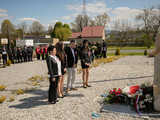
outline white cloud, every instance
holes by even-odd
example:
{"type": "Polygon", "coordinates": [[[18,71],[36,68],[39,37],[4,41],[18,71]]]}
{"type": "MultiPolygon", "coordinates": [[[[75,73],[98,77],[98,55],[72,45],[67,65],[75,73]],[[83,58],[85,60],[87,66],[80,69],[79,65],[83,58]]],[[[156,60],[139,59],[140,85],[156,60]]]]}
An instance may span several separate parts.
{"type": "Polygon", "coordinates": [[[8,11],[9,10],[1,9],[0,7],[0,13],[7,13],[8,11]]]}
{"type": "MultiPolygon", "coordinates": [[[[87,3],[86,6],[86,11],[88,15],[96,15],[101,14],[105,12],[109,12],[111,9],[112,8],[107,8],[107,6],[105,2],[103,1],[94,1],[90,3],[87,3]]],[[[83,5],[77,4],[69,4],[71,5],[67,5],[67,9],[75,12],[78,14],[82,13],[83,9],[83,5]]]]}
{"type": "Polygon", "coordinates": [[[130,19],[134,19],[138,14],[142,13],[142,10],[140,9],[133,9],[126,7],[118,7],[114,9],[111,11],[111,15],[112,13],[114,15],[114,19],[125,19],[129,20],[130,19]]]}
{"type": "Polygon", "coordinates": [[[126,22],[126,25],[128,21],[130,23],[130,27],[134,28],[135,27],[139,25],[141,23],[137,21],[136,22],[135,18],[137,15],[143,12],[142,9],[138,9],[126,7],[118,7],[116,8],[111,10],[110,13],[111,16],[110,17],[111,21],[108,25],[107,27],[110,29],[113,29],[114,25],[114,24],[117,20],[121,22],[126,22]]]}
{"type": "Polygon", "coordinates": [[[1,14],[0,12],[0,18],[8,17],[8,14],[1,14]]]}
{"type": "Polygon", "coordinates": [[[19,21],[33,21],[31,22],[37,21],[41,21],[35,18],[20,18],[19,21]]]}
{"type": "Polygon", "coordinates": [[[0,8],[0,18],[3,18],[8,17],[7,11],[8,12],[7,10],[3,9],[0,8]]]}
{"type": "MultiPolygon", "coordinates": [[[[142,13],[142,9],[131,8],[123,6],[115,8],[108,8],[106,1],[102,0],[92,0],[92,1],[87,3],[86,6],[86,11],[88,16],[92,18],[95,18],[93,17],[104,13],[105,12],[110,16],[110,20],[111,20],[108,24],[107,28],[112,29],[114,25],[114,22],[118,20],[123,21],[128,21],[133,25],[131,26],[135,26],[139,23],[135,20],[135,18],[138,14],[142,13]]],[[[78,3],[74,4],[71,4],[66,6],[68,10],[72,11],[74,13],[67,16],[64,16],[60,19],[63,20],[74,20],[74,19],[78,14],[82,14],[83,8],[83,7],[82,3],[78,3]]],[[[115,0],[111,1],[114,2],[115,2],[115,0]]]]}
{"type": "Polygon", "coordinates": [[[65,20],[71,20],[73,18],[70,16],[63,16],[62,19],[65,20]]]}

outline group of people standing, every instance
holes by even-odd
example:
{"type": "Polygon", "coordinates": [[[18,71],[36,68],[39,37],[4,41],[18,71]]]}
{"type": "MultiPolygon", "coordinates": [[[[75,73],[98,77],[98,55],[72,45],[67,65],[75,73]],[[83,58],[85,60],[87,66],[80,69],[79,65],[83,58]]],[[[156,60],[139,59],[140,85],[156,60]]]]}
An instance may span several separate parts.
{"type": "Polygon", "coordinates": [[[48,46],[41,46],[43,47],[38,46],[35,51],[36,52],[37,60],[41,60],[39,59],[45,60],[47,58],[48,54],[48,46]]]}
{"type": "Polygon", "coordinates": [[[10,48],[6,49],[6,47],[3,47],[0,51],[1,57],[2,55],[3,65],[6,65],[7,64],[7,60],[10,60],[12,64],[26,62],[32,61],[33,51],[33,49],[30,45],[29,47],[25,46],[23,47],[18,47],[10,48]]]}
{"type": "Polygon", "coordinates": [[[64,44],[62,42],[58,42],[55,46],[50,46],[48,47],[48,51],[49,55],[46,60],[48,68],[49,79],[50,83],[49,89],[48,102],[52,104],[56,104],[54,103],[58,102],[57,97],[62,98],[65,96],[63,89],[64,89],[64,75],[67,71],[68,76],[67,77],[67,84],[66,93],[67,93],[72,90],[76,90],[78,89],[74,87],[74,83],[76,78],[76,70],[79,57],[80,58],[82,70],[83,70],[82,81],[83,79],[83,86],[84,88],[91,87],[88,83],[89,77],[89,68],[91,64],[91,52],[89,48],[89,44],[88,40],[84,40],[83,42],[83,46],[82,46],[79,51],[76,46],[76,43],[73,39],[70,43],[69,47],[64,48],[64,44]]]}

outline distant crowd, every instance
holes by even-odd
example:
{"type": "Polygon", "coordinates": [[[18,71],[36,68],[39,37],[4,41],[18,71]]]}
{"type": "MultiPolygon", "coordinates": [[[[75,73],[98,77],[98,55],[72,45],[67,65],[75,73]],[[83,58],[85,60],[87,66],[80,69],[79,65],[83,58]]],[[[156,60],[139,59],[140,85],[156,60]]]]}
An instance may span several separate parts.
{"type": "MultiPolygon", "coordinates": [[[[8,59],[12,64],[21,63],[28,62],[32,62],[33,60],[33,56],[34,48],[30,46],[29,47],[25,46],[23,47],[17,47],[6,49],[6,47],[4,47],[1,49],[0,50],[0,64],[3,60],[3,65],[6,66],[8,59]]],[[[35,51],[37,56],[37,58],[39,61],[41,57],[42,60],[45,60],[47,56],[47,48],[49,47],[45,46],[47,47],[40,47],[38,46],[35,51]]]]}
{"type": "MultiPolygon", "coordinates": [[[[33,61],[33,59],[34,47],[28,46],[30,47],[25,46],[23,47],[17,47],[6,49],[8,48],[4,47],[0,48],[0,63],[4,62],[3,63],[3,65],[6,65],[8,60],[10,60],[12,64],[27,62],[29,62],[33,61]]],[[[91,53],[91,57],[92,61],[96,58],[100,58],[102,57],[106,58],[107,46],[106,42],[103,41],[103,43],[97,42],[95,42],[89,43],[89,45],[91,53]]],[[[48,52],[48,45],[44,46],[37,46],[35,49],[36,56],[37,60],[46,60],[47,57],[49,53],[48,52]]],[[[77,44],[76,47],[77,51],[80,52],[80,50],[83,45],[80,43],[81,44],[77,44]]]]}

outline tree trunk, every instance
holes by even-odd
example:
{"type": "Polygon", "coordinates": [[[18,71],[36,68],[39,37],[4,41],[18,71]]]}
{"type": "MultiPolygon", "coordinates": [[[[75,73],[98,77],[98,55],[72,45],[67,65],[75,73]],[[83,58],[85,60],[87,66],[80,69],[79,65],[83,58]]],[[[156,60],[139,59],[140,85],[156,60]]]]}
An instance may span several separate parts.
{"type": "Polygon", "coordinates": [[[160,111],[160,54],[156,56],[154,62],[154,84],[153,82],[154,86],[153,84],[154,98],[154,108],[156,111],[160,111]]]}

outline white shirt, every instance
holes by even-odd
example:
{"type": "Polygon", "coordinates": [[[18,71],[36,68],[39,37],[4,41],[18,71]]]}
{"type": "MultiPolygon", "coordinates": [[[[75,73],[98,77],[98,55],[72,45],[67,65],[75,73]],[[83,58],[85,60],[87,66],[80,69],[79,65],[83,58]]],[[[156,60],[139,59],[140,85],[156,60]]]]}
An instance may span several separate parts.
{"type": "Polygon", "coordinates": [[[58,75],[61,76],[62,75],[61,66],[61,62],[57,56],[54,56],[50,55],[56,62],[58,66],[58,75]]]}

